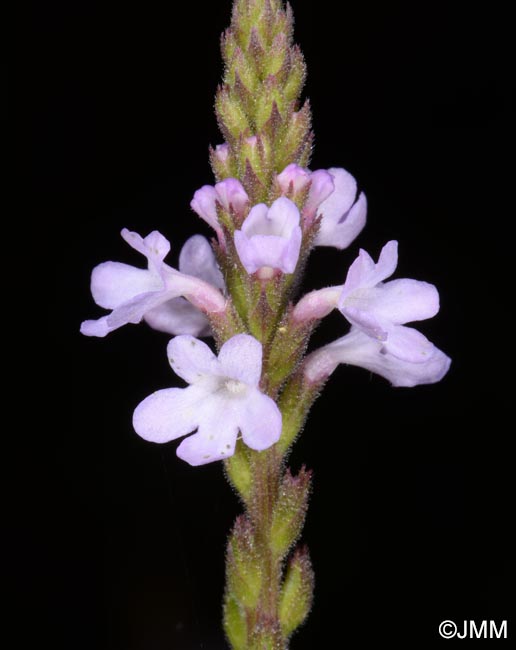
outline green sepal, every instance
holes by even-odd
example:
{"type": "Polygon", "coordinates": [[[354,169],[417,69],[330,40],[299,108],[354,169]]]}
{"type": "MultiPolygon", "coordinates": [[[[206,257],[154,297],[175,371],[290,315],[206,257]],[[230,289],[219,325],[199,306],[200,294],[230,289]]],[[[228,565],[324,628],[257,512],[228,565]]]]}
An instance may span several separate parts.
{"type": "Polygon", "coordinates": [[[209,151],[210,162],[216,181],[219,182],[227,178],[235,177],[237,170],[235,158],[234,154],[230,151],[227,152],[227,155],[223,156],[210,146],[209,151]]]}
{"type": "Polygon", "coordinates": [[[244,608],[240,606],[234,597],[226,593],[224,605],[223,620],[224,631],[233,650],[247,650],[248,631],[246,617],[244,608]]]}
{"type": "Polygon", "coordinates": [[[279,603],[279,618],[283,633],[287,638],[303,623],[311,608],[313,596],[314,576],[307,548],[303,547],[295,552],[289,563],[285,579],[281,591],[279,603]]]}
{"type": "Polygon", "coordinates": [[[253,481],[253,475],[250,456],[251,451],[242,441],[238,439],[234,455],[224,461],[226,473],[231,483],[246,504],[251,497],[253,481]]]}
{"type": "Polygon", "coordinates": [[[278,499],[274,509],[270,533],[270,548],[276,558],[281,560],[299,537],[305,518],[309,498],[312,473],[303,466],[297,476],[292,475],[289,468],[287,468],[280,486],[278,499]]]}
{"type": "Polygon", "coordinates": [[[290,62],[288,76],[285,84],[283,90],[284,95],[287,102],[295,102],[299,98],[306,79],[306,65],[300,47],[294,44],[290,50],[290,62]]]}
{"type": "MultiPolygon", "coordinates": [[[[271,386],[279,388],[288,377],[293,373],[305,351],[312,328],[311,324],[303,325],[293,324],[288,312],[279,324],[270,345],[270,351],[267,360],[267,374],[271,386]]],[[[292,280],[292,276],[285,276],[285,282],[290,284],[292,280]]]]}
{"type": "Polygon", "coordinates": [[[311,114],[309,101],[307,99],[302,108],[298,111],[292,114],[286,126],[282,141],[282,146],[279,150],[276,157],[276,170],[281,171],[289,164],[294,162],[304,167],[308,165],[308,160],[311,150],[313,137],[311,133],[311,114]]]}
{"type": "Polygon", "coordinates": [[[304,381],[302,373],[299,370],[295,375],[288,380],[282,392],[278,403],[282,416],[282,432],[280,440],[276,443],[277,451],[284,456],[300,432],[304,424],[310,408],[319,393],[319,388],[309,385],[304,381]]]}
{"type": "Polygon", "coordinates": [[[235,94],[231,93],[228,86],[223,86],[218,89],[215,102],[215,109],[219,126],[227,142],[237,141],[242,134],[250,134],[250,124],[241,103],[237,98],[235,94]]]}
{"type": "Polygon", "coordinates": [[[228,542],[226,562],[227,568],[227,592],[232,597],[243,607],[253,610],[258,604],[263,581],[262,576],[262,568],[260,562],[260,556],[257,549],[253,527],[250,521],[244,514],[237,518],[228,542]]]}

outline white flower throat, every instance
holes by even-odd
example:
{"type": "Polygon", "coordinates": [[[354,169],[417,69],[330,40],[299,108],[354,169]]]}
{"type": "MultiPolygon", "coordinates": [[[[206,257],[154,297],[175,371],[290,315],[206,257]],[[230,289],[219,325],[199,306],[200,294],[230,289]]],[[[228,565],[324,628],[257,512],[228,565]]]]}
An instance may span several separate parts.
{"type": "Polygon", "coordinates": [[[247,389],[247,384],[244,383],[235,379],[228,378],[223,381],[223,385],[224,389],[232,395],[241,395],[245,393],[247,389]]]}

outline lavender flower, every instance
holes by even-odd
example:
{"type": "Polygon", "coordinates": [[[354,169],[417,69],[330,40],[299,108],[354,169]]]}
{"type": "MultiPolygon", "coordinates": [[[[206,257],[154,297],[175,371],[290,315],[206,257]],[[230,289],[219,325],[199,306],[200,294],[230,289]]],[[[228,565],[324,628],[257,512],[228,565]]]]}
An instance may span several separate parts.
{"type": "Polygon", "coordinates": [[[367,212],[367,201],[363,192],[357,196],[357,184],[352,175],[342,168],[331,168],[327,171],[332,175],[335,188],[333,193],[319,205],[318,212],[323,215],[315,242],[315,246],[330,246],[340,249],[347,248],[359,234],[365,225],[367,212]]]}
{"type": "Polygon", "coordinates": [[[245,444],[254,450],[265,450],[280,438],[282,421],[281,414],[274,401],[258,389],[262,366],[262,346],[254,337],[242,334],[232,337],[222,347],[217,358],[206,344],[190,336],[179,336],[171,340],[167,350],[170,363],[176,373],[191,385],[185,389],[174,388],[159,390],[145,399],[135,410],[133,421],[136,432],[145,439],[153,442],[162,443],[181,437],[197,429],[195,434],[185,439],[177,449],[177,455],[192,465],[200,465],[230,457],[234,452],[239,430],[245,444]]]}
{"type": "Polygon", "coordinates": [[[217,204],[229,215],[235,215],[240,220],[242,220],[249,204],[249,198],[241,183],[237,179],[229,178],[218,183],[214,186],[206,185],[196,191],[190,205],[193,210],[214,229],[221,244],[224,240],[224,237],[217,213],[217,204]]]}
{"type": "Polygon", "coordinates": [[[452,360],[438,348],[429,342],[424,351],[424,357],[417,362],[399,358],[390,352],[381,341],[376,341],[357,327],[352,327],[347,335],[319,349],[306,358],[304,368],[304,375],[309,383],[317,384],[325,380],[335,369],[340,364],[347,364],[361,367],[381,376],[390,381],[393,386],[400,387],[413,387],[418,385],[435,383],[441,380],[447,373],[452,360]]]}
{"type": "Polygon", "coordinates": [[[277,269],[284,273],[293,273],[298,260],[301,246],[302,236],[299,210],[293,202],[284,197],[279,197],[269,208],[263,203],[254,206],[243,223],[241,230],[236,230],[234,236],[235,246],[241,262],[248,273],[253,273],[260,270],[277,269]]]}
{"type": "Polygon", "coordinates": [[[276,178],[276,182],[281,192],[294,200],[302,199],[304,203],[302,212],[304,228],[311,225],[316,216],[322,215],[315,241],[315,246],[330,246],[342,249],[348,247],[365,226],[367,211],[367,201],[363,192],[357,197],[357,184],[352,175],[342,168],[331,168],[327,170],[317,170],[312,172],[295,164],[290,164],[276,178]]]}
{"type": "Polygon", "coordinates": [[[201,312],[223,312],[226,300],[219,290],[223,288],[223,279],[217,266],[213,252],[206,239],[199,235],[192,236],[185,244],[180,255],[179,272],[163,262],[170,249],[170,244],[159,232],[154,231],[144,238],[124,228],[120,234],[128,244],[148,259],[148,269],[142,269],[118,262],[104,262],[93,269],[91,281],[91,292],[96,303],[103,308],[113,310],[110,314],[99,319],[83,321],[80,332],[88,336],[104,337],[110,332],[128,323],[138,323],[144,318],[152,328],[172,334],[185,333],[199,335],[208,335],[210,331],[207,317],[201,312]]]}
{"type": "Polygon", "coordinates": [[[420,332],[403,324],[431,318],[439,311],[439,295],[434,285],[410,279],[399,279],[386,283],[382,282],[396,270],[398,258],[396,241],[390,241],[383,247],[377,265],[363,249],[350,267],[343,287],[332,287],[310,293],[299,302],[294,311],[294,318],[300,321],[322,318],[336,306],[353,327],[348,335],[314,353],[306,362],[306,375],[310,381],[318,381],[331,373],[338,363],[348,363],[365,367],[384,376],[397,386],[411,386],[438,381],[446,374],[450,364],[449,358],[439,350],[420,332]]]}

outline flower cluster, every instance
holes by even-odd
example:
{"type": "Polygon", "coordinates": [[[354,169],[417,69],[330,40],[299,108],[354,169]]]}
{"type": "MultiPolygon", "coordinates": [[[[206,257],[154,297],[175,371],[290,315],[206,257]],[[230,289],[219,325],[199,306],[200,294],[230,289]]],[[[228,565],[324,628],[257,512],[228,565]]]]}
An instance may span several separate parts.
{"type": "MultiPolygon", "coordinates": [[[[251,449],[263,450],[278,440],[281,430],[281,415],[274,401],[260,390],[262,343],[249,334],[236,334],[221,346],[218,360],[206,344],[192,337],[212,335],[209,318],[226,314],[228,299],[223,276],[208,240],[196,234],[185,243],[179,255],[179,271],[164,263],[171,244],[156,230],[144,238],[125,229],[121,233],[127,243],[147,258],[147,270],[116,262],[106,262],[93,269],[91,284],[92,297],[99,306],[112,310],[109,315],[82,323],[82,334],[101,337],[125,324],[146,321],[152,328],[177,336],[169,343],[169,360],[175,372],[192,385],[184,389],[175,388],[154,393],[135,410],[134,425],[137,434],[155,442],[165,442],[198,430],[178,447],[178,455],[194,466],[232,456],[238,434],[251,449]]],[[[302,366],[304,380],[311,385],[323,383],[340,363],[361,366],[388,379],[396,387],[438,382],[447,371],[451,360],[420,333],[404,323],[432,318],[439,310],[439,297],[434,285],[410,279],[386,280],[397,267],[397,242],[392,241],[384,246],[377,264],[363,249],[350,267],[343,285],[314,291],[302,297],[292,309],[291,326],[312,325],[337,308],[351,326],[349,333],[307,356],[302,366]]],[[[243,185],[234,177],[196,191],[191,206],[213,229],[223,251],[234,250],[244,272],[266,283],[275,277],[294,274],[304,245],[348,247],[365,225],[367,204],[364,193],[357,194],[356,180],[344,169],[310,171],[292,163],[274,178],[277,196],[268,207],[264,202],[252,205],[243,185]],[[229,230],[224,225],[224,216],[230,216],[236,226],[229,242],[229,230]],[[316,224],[316,234],[311,244],[304,244],[305,235],[316,224]]]]}
{"type": "Polygon", "coordinates": [[[314,246],[348,249],[366,225],[367,201],[352,175],[342,168],[308,169],[314,140],[309,102],[300,100],[307,67],[300,49],[293,41],[292,9],[281,0],[234,0],[231,23],[220,41],[225,71],[215,99],[215,112],[224,141],[209,152],[216,182],[196,190],[190,207],[215,233],[210,242],[200,234],[190,238],[180,251],[178,270],[164,262],[171,244],[156,230],[145,237],[123,229],[122,237],[148,260],[146,269],[108,261],[94,268],[90,286],[95,302],[111,313],[83,323],[80,330],[87,336],[102,337],[126,324],[142,322],[173,337],[166,348],[172,370],[189,385],[156,391],[135,407],[133,427],[143,439],[162,444],[182,437],[176,455],[194,467],[222,459],[227,477],[241,498],[244,508],[229,536],[226,555],[227,578],[224,596],[224,632],[233,650],[287,648],[289,638],[308,616],[312,603],[314,578],[307,547],[296,546],[303,526],[311,488],[311,472],[304,467],[297,473],[286,467],[285,459],[323,385],[340,363],[359,366],[384,377],[395,386],[413,386],[437,382],[447,373],[451,360],[410,323],[432,318],[439,310],[439,296],[434,285],[411,279],[391,279],[398,262],[397,241],[387,242],[376,263],[363,249],[344,275],[342,285],[318,289],[298,298],[306,263],[314,246]],[[313,330],[336,308],[350,328],[342,337],[305,355],[313,330]],[[217,353],[198,338],[212,336],[217,353]]]}

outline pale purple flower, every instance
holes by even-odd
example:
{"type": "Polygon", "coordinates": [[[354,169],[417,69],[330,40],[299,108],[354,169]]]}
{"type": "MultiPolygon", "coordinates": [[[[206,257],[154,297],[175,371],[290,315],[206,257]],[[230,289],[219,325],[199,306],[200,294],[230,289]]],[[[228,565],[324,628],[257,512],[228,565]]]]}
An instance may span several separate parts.
{"type": "Polygon", "coordinates": [[[242,263],[247,272],[251,274],[259,270],[265,270],[278,269],[284,273],[293,273],[299,257],[302,238],[299,210],[292,201],[284,197],[280,197],[269,207],[263,203],[254,206],[243,223],[241,230],[236,230],[234,234],[235,247],[242,263]]]}
{"type": "Polygon", "coordinates": [[[415,385],[414,383],[431,383],[443,377],[451,361],[423,335],[413,328],[406,327],[405,323],[432,318],[439,311],[439,297],[436,288],[429,283],[408,279],[400,279],[384,283],[385,279],[392,275],[397,265],[397,241],[390,241],[383,247],[377,265],[363,249],[350,267],[343,287],[332,287],[311,293],[304,297],[294,309],[293,318],[299,322],[321,318],[337,307],[353,327],[349,335],[323,349],[312,358],[312,364],[324,365],[322,360],[328,360],[328,364],[344,362],[361,365],[387,377],[394,385],[415,385]],[[328,350],[333,354],[328,358],[328,350]]]}
{"type": "Polygon", "coordinates": [[[91,280],[91,289],[94,300],[101,307],[112,310],[110,314],[99,319],[84,321],[81,326],[81,332],[88,336],[102,337],[128,323],[138,323],[144,318],[152,328],[172,334],[182,334],[209,335],[209,322],[203,313],[222,312],[225,308],[226,301],[219,289],[223,289],[223,280],[210,245],[204,237],[196,234],[186,242],[180,254],[179,272],[163,262],[170,249],[170,244],[159,232],[154,231],[144,238],[138,234],[125,229],[120,233],[128,244],[147,258],[148,268],[142,269],[118,262],[104,262],[93,269],[91,280]]]}
{"type": "Polygon", "coordinates": [[[294,200],[302,199],[304,194],[306,194],[302,212],[303,223],[305,228],[309,227],[317,216],[322,215],[318,233],[315,240],[315,246],[331,246],[341,249],[346,248],[358,235],[365,225],[367,212],[367,203],[365,195],[361,193],[357,196],[357,184],[352,175],[342,168],[332,168],[328,170],[321,170],[311,171],[294,164],[289,164],[276,178],[276,182],[280,191],[285,195],[294,200]]]}
{"type": "Polygon", "coordinates": [[[164,443],[196,431],[178,446],[177,455],[191,465],[200,465],[227,458],[233,455],[239,431],[244,443],[251,448],[260,451],[268,448],[278,440],[281,434],[282,418],[276,403],[259,389],[262,364],[262,346],[253,336],[239,333],[230,339],[221,347],[218,357],[201,341],[190,336],[178,336],[170,341],[167,352],[172,369],[190,385],[185,388],[174,388],[159,390],[142,401],[134,412],[133,423],[136,432],[146,440],[158,443],[164,443]]]}
{"type": "Polygon", "coordinates": [[[435,286],[425,282],[408,279],[400,279],[384,283],[383,281],[395,271],[398,259],[396,241],[390,241],[383,247],[377,265],[366,251],[362,250],[350,268],[338,302],[338,308],[348,321],[372,338],[382,342],[387,351],[402,360],[418,363],[426,358],[432,345],[422,334],[412,328],[404,327],[404,323],[423,320],[433,317],[439,310],[439,296],[435,286]]]}
{"type": "Polygon", "coordinates": [[[317,213],[322,215],[320,226],[315,241],[315,246],[330,246],[342,249],[347,248],[359,234],[365,225],[367,213],[367,201],[363,191],[357,196],[357,184],[352,175],[342,168],[331,168],[327,171],[332,175],[335,190],[328,197],[318,205],[317,213]]]}
{"type": "Polygon", "coordinates": [[[235,214],[238,219],[243,219],[249,203],[249,198],[242,185],[237,179],[229,178],[218,183],[214,186],[206,185],[196,191],[190,205],[192,209],[216,231],[220,241],[223,241],[223,235],[221,227],[219,223],[217,212],[217,203],[229,214],[235,214]]]}
{"type": "Polygon", "coordinates": [[[279,189],[283,195],[295,201],[304,201],[302,214],[303,224],[305,228],[309,226],[317,215],[320,204],[333,193],[335,188],[332,175],[327,170],[318,170],[313,172],[294,163],[288,165],[281,173],[276,176],[276,182],[279,189]]]}
{"type": "Polygon", "coordinates": [[[443,352],[435,346],[431,345],[426,349],[424,359],[417,362],[407,361],[399,358],[388,352],[382,342],[373,339],[357,327],[352,327],[347,335],[315,351],[306,358],[304,366],[304,376],[311,383],[315,384],[325,380],[335,369],[340,364],[348,364],[364,368],[387,379],[395,387],[413,387],[417,385],[437,383],[447,374],[452,360],[443,352]]]}

